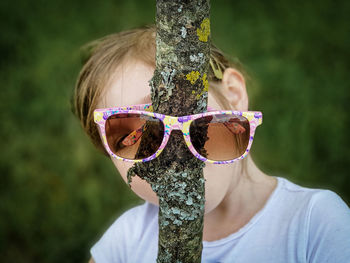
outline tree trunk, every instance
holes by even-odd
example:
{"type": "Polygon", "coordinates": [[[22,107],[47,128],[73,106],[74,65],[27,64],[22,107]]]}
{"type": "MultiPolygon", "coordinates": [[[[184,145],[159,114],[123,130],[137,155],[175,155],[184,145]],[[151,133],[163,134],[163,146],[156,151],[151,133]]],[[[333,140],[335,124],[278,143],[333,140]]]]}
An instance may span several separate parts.
{"type": "MultiPolygon", "coordinates": [[[[157,26],[156,45],[156,67],[153,78],[150,82],[153,111],[160,113],[175,116],[179,116],[205,112],[207,108],[207,101],[208,81],[207,77],[210,57],[210,41],[209,0],[192,1],[188,0],[157,0],[157,7],[156,22],[157,26]]],[[[149,182],[159,198],[159,242],[157,262],[201,262],[202,238],[205,195],[205,181],[203,175],[204,163],[193,156],[186,146],[182,133],[175,130],[171,135],[168,143],[161,155],[152,161],[144,163],[136,163],[128,172],[129,182],[132,176],[136,174],[141,178],[149,182]]]]}

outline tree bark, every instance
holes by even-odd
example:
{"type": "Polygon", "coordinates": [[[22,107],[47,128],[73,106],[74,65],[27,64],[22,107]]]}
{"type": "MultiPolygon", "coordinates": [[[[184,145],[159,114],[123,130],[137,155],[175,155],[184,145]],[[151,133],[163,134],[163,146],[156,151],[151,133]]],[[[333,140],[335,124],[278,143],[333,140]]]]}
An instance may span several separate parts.
{"type": "MultiPolygon", "coordinates": [[[[175,116],[180,116],[205,112],[207,108],[208,72],[210,53],[210,39],[209,0],[192,1],[188,0],[157,0],[157,7],[156,22],[157,26],[156,45],[156,67],[153,78],[150,82],[153,111],[160,113],[175,116]]],[[[128,172],[129,182],[134,174],[149,182],[159,199],[159,241],[157,262],[201,262],[203,221],[205,198],[205,181],[203,175],[204,163],[193,156],[186,146],[182,133],[175,130],[171,135],[168,143],[161,155],[152,161],[144,163],[136,163],[128,172]]]]}

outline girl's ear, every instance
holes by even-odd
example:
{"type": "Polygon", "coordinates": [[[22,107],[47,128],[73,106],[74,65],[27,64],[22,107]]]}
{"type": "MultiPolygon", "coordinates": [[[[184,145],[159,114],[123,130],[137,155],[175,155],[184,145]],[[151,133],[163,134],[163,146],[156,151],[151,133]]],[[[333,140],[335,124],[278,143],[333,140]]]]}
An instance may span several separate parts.
{"type": "Polygon", "coordinates": [[[224,94],[223,94],[233,108],[234,110],[243,111],[247,111],[248,109],[248,97],[246,89],[245,80],[242,74],[237,70],[233,68],[227,68],[224,72],[222,80],[222,85],[224,94]]]}

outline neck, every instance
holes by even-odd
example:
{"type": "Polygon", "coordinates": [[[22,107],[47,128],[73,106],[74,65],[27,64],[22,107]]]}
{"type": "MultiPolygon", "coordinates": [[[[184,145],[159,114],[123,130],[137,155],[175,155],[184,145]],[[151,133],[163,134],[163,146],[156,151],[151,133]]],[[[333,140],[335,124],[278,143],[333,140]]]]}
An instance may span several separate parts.
{"type": "Polygon", "coordinates": [[[248,223],[257,212],[262,209],[275,187],[277,183],[276,179],[265,174],[260,170],[257,167],[249,155],[248,155],[246,160],[247,164],[245,169],[242,169],[242,163],[235,166],[232,181],[226,195],[218,206],[204,216],[204,222],[203,239],[207,241],[212,241],[220,239],[238,231],[241,228],[248,223]]]}

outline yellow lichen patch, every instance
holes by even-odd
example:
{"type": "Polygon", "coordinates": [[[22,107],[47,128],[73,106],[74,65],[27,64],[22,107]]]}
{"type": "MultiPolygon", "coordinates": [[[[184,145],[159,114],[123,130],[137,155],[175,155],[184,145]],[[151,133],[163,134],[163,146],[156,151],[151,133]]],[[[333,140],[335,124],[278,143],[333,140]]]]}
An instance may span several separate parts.
{"type": "Polygon", "coordinates": [[[199,79],[200,73],[198,71],[192,71],[186,75],[186,79],[190,81],[192,85],[193,84],[197,81],[198,77],[199,79]]]}
{"type": "MultiPolygon", "coordinates": [[[[204,88],[203,89],[200,93],[196,95],[196,99],[198,99],[206,92],[208,92],[209,87],[209,83],[207,78],[207,74],[205,72],[201,78],[204,88]]],[[[192,93],[193,94],[197,93],[193,90],[192,93]]],[[[190,82],[193,84],[195,83],[190,82]]]]}
{"type": "Polygon", "coordinates": [[[210,22],[209,18],[205,18],[202,22],[200,28],[197,28],[197,35],[200,41],[205,42],[207,42],[210,34],[210,22]]]}
{"type": "Polygon", "coordinates": [[[195,97],[197,98],[195,99],[199,100],[203,95],[205,91],[203,91],[195,97]]]}
{"type": "Polygon", "coordinates": [[[206,92],[208,91],[209,85],[207,78],[207,74],[205,73],[204,72],[202,79],[205,93],[206,92]]]}
{"type": "MultiPolygon", "coordinates": [[[[200,78],[202,82],[204,87],[202,91],[198,94],[196,95],[196,99],[198,99],[206,92],[208,92],[209,86],[209,82],[207,78],[207,74],[205,72],[201,78],[200,78]]],[[[193,84],[197,81],[200,76],[200,73],[197,71],[192,71],[192,72],[186,75],[187,80],[188,80],[193,84]]],[[[192,94],[195,95],[196,93],[196,91],[194,90],[192,90],[192,94]]]]}

